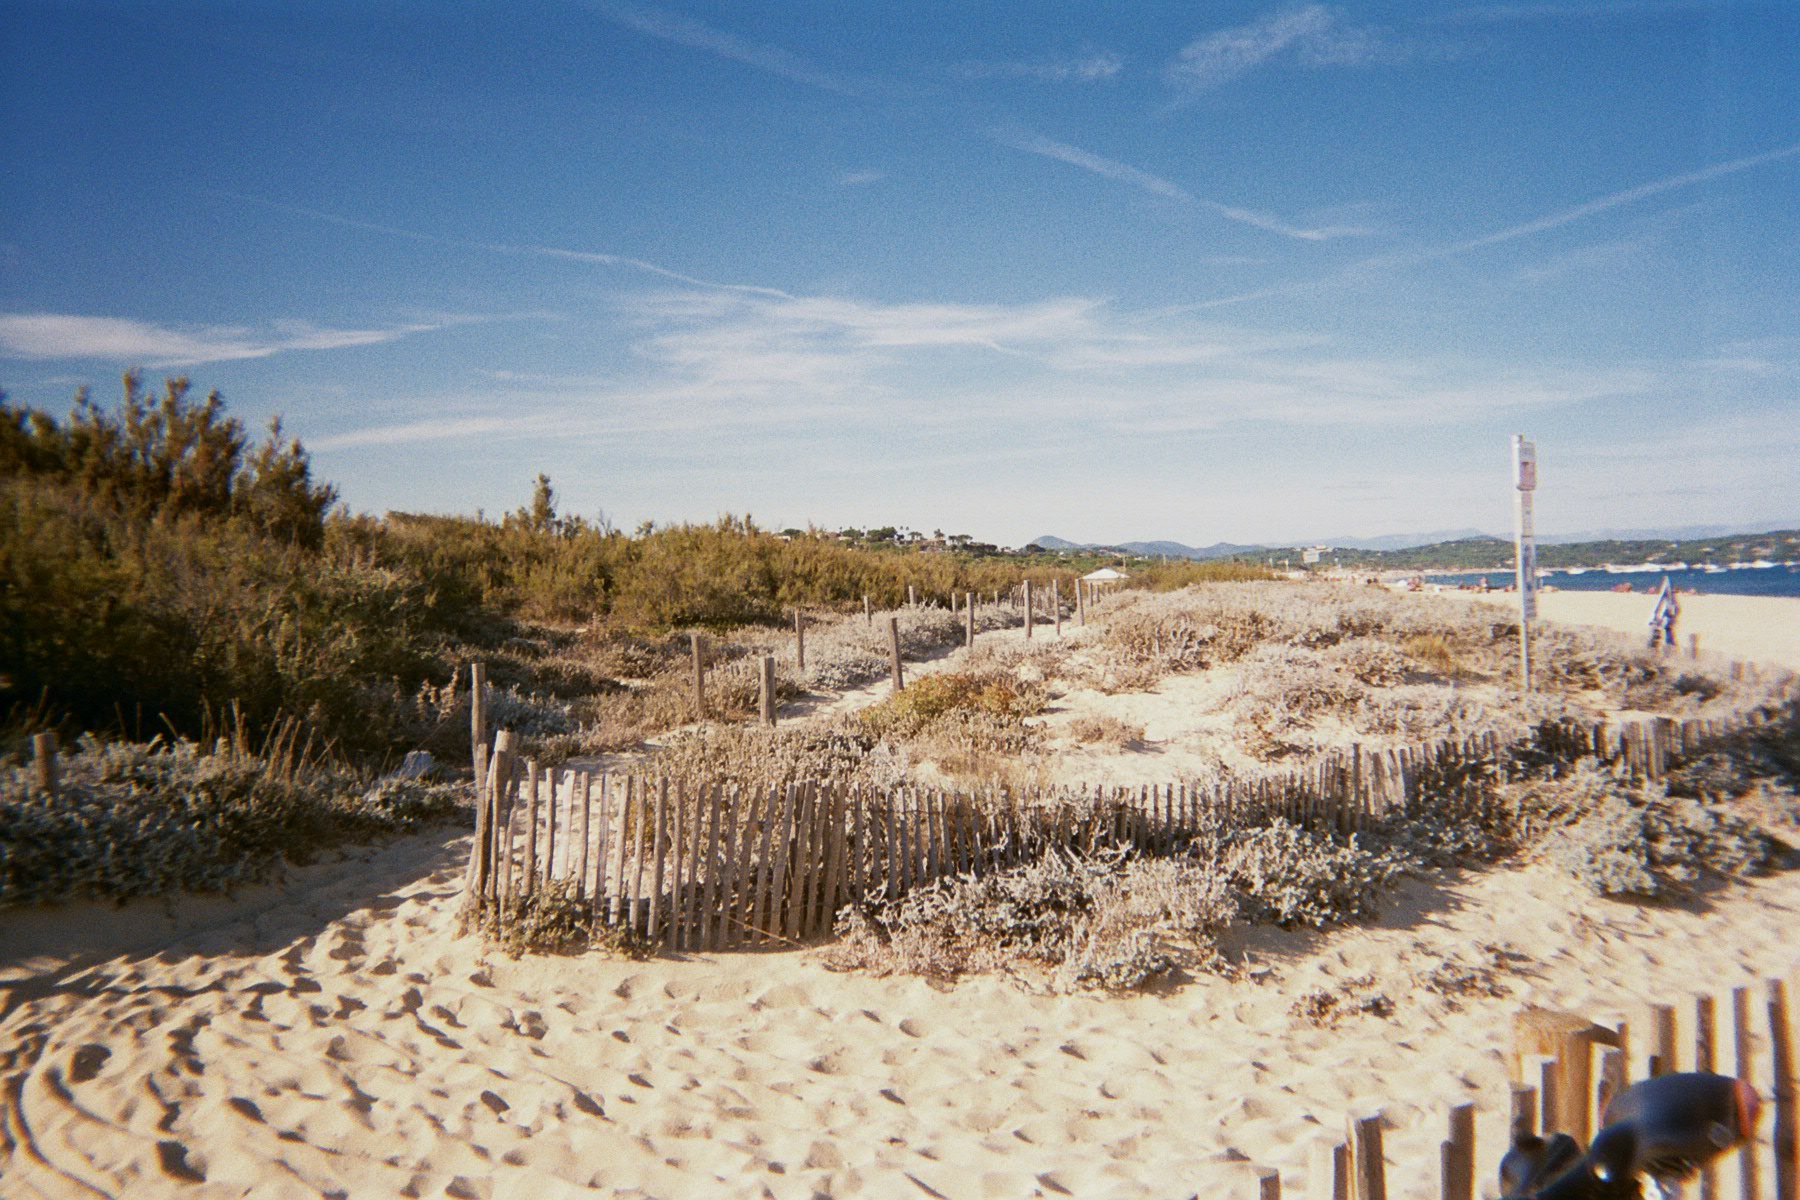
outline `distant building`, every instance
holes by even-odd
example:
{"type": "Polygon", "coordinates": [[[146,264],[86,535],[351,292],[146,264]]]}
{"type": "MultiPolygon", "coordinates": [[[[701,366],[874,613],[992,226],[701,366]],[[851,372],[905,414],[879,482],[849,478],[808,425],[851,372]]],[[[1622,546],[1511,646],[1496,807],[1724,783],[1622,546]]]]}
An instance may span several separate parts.
{"type": "Polygon", "coordinates": [[[1323,555],[1331,552],[1331,547],[1321,545],[1303,549],[1303,564],[1311,565],[1318,563],[1323,555]]]}

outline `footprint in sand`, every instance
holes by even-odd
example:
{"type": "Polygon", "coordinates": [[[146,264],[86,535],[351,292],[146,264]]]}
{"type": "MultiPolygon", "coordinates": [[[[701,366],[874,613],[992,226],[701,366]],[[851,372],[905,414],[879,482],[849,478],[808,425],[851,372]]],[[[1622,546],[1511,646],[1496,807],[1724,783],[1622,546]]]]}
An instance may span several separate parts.
{"type": "Polygon", "coordinates": [[[71,1083],[79,1084],[87,1082],[95,1078],[112,1054],[110,1048],[98,1043],[88,1043],[76,1049],[71,1055],[68,1078],[71,1083]]]}
{"type": "Polygon", "coordinates": [[[227,1103],[231,1108],[245,1118],[260,1124],[266,1124],[266,1120],[259,1106],[252,1100],[242,1097],[230,1097],[227,1103]]]}

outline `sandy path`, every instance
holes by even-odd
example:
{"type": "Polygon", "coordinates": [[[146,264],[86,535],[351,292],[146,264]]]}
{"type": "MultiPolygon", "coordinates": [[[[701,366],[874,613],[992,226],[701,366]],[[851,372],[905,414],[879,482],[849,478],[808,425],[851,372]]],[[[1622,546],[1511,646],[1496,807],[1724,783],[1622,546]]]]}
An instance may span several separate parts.
{"type": "Polygon", "coordinates": [[[809,950],[634,963],[597,956],[512,962],[454,934],[461,839],[414,838],[244,897],[239,918],[173,906],[193,927],[170,926],[162,905],[64,910],[85,941],[72,966],[44,942],[55,916],[0,913],[8,1151],[0,1163],[6,1196],[549,1196],[868,1197],[1172,1196],[1254,1194],[1245,1159],[1280,1168],[1300,1188],[1311,1142],[1338,1133],[1347,1114],[1386,1112],[1394,1196],[1430,1194],[1444,1109],[1467,1098],[1482,1103],[1483,1178],[1492,1178],[1510,1014],[1525,1000],[1609,1015],[1637,1003],[1758,980],[1793,967],[1800,872],[1721,895],[1707,912],[1601,903],[1540,872],[1496,873],[1409,888],[1381,924],[1304,937],[1257,932],[1240,948],[1273,971],[1258,982],[1204,978],[1160,995],[1118,999],[1044,996],[999,979],[975,979],[942,991],[922,981],[829,973],[809,950]],[[1506,943],[1527,957],[1503,998],[1471,998],[1459,1012],[1417,983],[1446,959],[1476,964],[1483,946],[1506,943]],[[1354,1016],[1329,1030],[1289,1013],[1298,997],[1364,976],[1396,1005],[1392,1017],[1354,1016]]]}

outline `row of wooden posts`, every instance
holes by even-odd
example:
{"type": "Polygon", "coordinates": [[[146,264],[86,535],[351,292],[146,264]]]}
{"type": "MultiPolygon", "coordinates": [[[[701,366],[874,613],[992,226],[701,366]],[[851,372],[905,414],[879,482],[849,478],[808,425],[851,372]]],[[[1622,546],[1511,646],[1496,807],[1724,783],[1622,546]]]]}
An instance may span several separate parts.
{"type": "MultiPolygon", "coordinates": [[[[1292,770],[1262,777],[1126,788],[1059,788],[1016,793],[973,793],[914,787],[875,789],[828,780],[759,787],[542,768],[517,752],[511,733],[500,731],[491,749],[483,739],[475,749],[478,830],[468,872],[472,900],[505,909],[553,884],[595,904],[598,920],[678,949],[710,950],[800,940],[827,931],[841,906],[883,896],[894,897],[948,874],[979,874],[1031,861],[1053,849],[1079,853],[1121,843],[1149,853],[1179,852],[1200,832],[1249,828],[1277,819],[1350,836],[1416,795],[1428,776],[1441,805],[1481,806],[1495,803],[1482,777],[1508,770],[1518,747],[1489,734],[1397,749],[1370,750],[1357,746],[1292,770]]],[[[1591,754],[1651,780],[1720,737],[1762,717],[1752,712],[1742,722],[1653,720],[1620,726],[1546,725],[1535,732],[1529,749],[1565,761],[1591,754]]],[[[481,731],[482,704],[475,703],[476,730],[481,731]]]]}
{"type": "MultiPolygon", "coordinates": [[[[776,656],[762,655],[756,667],[759,681],[759,720],[768,725],[776,724],[776,656]]],[[[695,711],[703,717],[708,712],[706,695],[707,659],[702,635],[697,632],[689,634],[692,684],[695,711]]],[[[905,679],[897,615],[886,615],[891,685],[896,691],[904,690],[905,679]]],[[[960,605],[954,592],[951,596],[951,611],[965,614],[964,646],[974,646],[976,638],[976,592],[964,592],[960,605]]],[[[1023,613],[1024,637],[1032,639],[1034,631],[1034,615],[1038,607],[1031,582],[1025,579],[1016,593],[1018,609],[1023,613]]],[[[804,674],[806,661],[806,619],[797,607],[793,613],[796,669],[804,674]]],[[[1056,635],[1061,636],[1063,615],[1060,581],[1052,579],[1048,606],[1056,635]]],[[[1086,586],[1077,580],[1078,621],[1085,626],[1087,614],[1086,586]]],[[[876,617],[867,594],[863,597],[865,617],[872,626],[876,617]]],[[[908,585],[909,607],[919,604],[914,586],[908,585]]],[[[994,592],[991,602],[999,605],[1001,592],[994,592]]]]}
{"type": "MultiPolygon", "coordinates": [[[[1675,1071],[1707,1071],[1733,1075],[1755,1087],[1766,1108],[1756,1139],[1705,1168],[1691,1194],[1703,1200],[1800,1200],[1800,1137],[1796,1131],[1800,1089],[1795,1050],[1800,1034],[1789,999],[1797,973],[1720,993],[1693,995],[1685,1005],[1649,1005],[1644,1030],[1625,1022],[1599,1024],[1573,1014],[1526,1010],[1515,1019],[1514,1079],[1509,1096],[1450,1108],[1436,1162],[1389,1163],[1383,1143],[1383,1120],[1379,1115],[1349,1119],[1343,1140],[1317,1143],[1305,1180],[1304,1194],[1317,1200],[1387,1200],[1390,1168],[1411,1182],[1402,1189],[1409,1195],[1437,1194],[1441,1200],[1472,1200],[1487,1192],[1480,1184],[1497,1179],[1498,1163],[1515,1134],[1566,1132],[1585,1146],[1600,1128],[1607,1104],[1634,1081],[1675,1071]],[[1488,1120],[1492,1145],[1477,1146],[1477,1116],[1482,1110],[1504,1120],[1488,1120]]],[[[1277,1171],[1254,1168],[1257,1200],[1279,1200],[1283,1188],[1277,1171]]]]}

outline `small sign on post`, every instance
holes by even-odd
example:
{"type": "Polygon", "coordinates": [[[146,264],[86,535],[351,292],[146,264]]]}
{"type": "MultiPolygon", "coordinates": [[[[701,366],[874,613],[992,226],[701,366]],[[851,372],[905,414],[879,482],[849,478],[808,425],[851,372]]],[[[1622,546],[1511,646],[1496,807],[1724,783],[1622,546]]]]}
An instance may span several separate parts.
{"type": "Polygon", "coordinates": [[[1537,616],[1537,575],[1535,563],[1535,541],[1533,515],[1533,494],[1537,485],[1537,465],[1535,445],[1521,434],[1513,437],[1516,503],[1515,522],[1516,582],[1520,600],[1520,666],[1522,691],[1532,691],[1530,644],[1531,625],[1537,616]]]}

